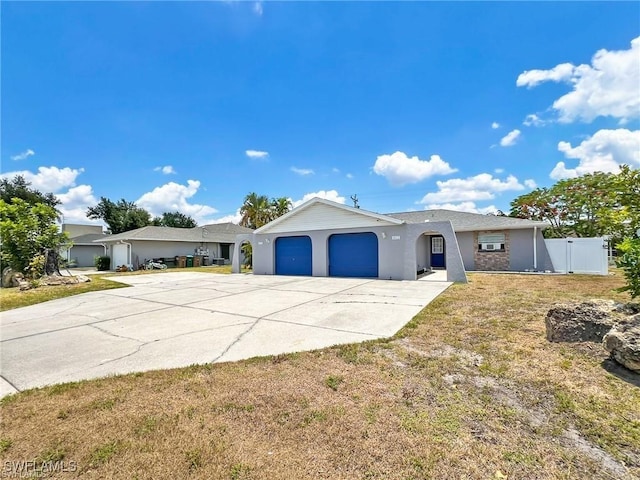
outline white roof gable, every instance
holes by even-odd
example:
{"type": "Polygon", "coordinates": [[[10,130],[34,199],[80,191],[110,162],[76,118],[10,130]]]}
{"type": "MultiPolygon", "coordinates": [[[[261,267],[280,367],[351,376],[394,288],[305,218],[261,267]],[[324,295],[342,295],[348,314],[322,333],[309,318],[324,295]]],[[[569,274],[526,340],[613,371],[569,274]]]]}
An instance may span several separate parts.
{"type": "Polygon", "coordinates": [[[256,233],[276,233],[334,229],[396,225],[404,223],[403,221],[388,216],[350,207],[324,199],[313,198],[284,215],[256,230],[256,233]]]}

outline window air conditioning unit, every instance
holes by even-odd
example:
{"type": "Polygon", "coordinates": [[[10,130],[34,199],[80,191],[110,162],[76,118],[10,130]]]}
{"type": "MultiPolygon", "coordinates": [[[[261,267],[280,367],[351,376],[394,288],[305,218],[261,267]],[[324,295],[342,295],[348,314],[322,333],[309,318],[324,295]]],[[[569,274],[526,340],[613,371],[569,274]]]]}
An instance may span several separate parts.
{"type": "Polygon", "coordinates": [[[499,243],[482,243],[481,246],[482,250],[492,251],[493,250],[501,250],[501,244],[499,243]]]}

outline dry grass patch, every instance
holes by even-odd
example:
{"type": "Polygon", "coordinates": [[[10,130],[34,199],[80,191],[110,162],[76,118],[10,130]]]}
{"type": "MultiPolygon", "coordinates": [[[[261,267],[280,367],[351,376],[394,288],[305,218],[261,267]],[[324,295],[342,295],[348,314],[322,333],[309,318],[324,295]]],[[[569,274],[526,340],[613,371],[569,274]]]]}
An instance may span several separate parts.
{"type": "MultiPolygon", "coordinates": [[[[544,337],[544,317],[553,302],[618,297],[612,290],[621,284],[620,277],[493,275],[473,274],[468,285],[454,285],[419,314],[395,339],[336,347],[312,352],[261,358],[235,363],[198,366],[75,383],[25,392],[2,400],[0,460],[9,462],[63,453],[63,461],[76,461],[81,471],[96,478],[278,479],[293,478],[417,479],[424,478],[630,478],[640,475],[640,388],[602,367],[606,355],[598,346],[549,344],[544,337]]],[[[57,478],[75,477],[76,473],[58,473],[57,478]]]]}

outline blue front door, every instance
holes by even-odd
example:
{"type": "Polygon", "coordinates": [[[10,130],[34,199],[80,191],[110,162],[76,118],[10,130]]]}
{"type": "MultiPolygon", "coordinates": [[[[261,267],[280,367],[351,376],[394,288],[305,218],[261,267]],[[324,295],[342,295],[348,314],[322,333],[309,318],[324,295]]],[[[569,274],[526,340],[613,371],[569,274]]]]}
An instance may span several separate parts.
{"type": "Polygon", "coordinates": [[[275,271],[277,275],[295,275],[312,276],[312,246],[310,237],[306,236],[293,236],[291,237],[281,237],[276,240],[275,245],[275,271]]]}
{"type": "Polygon", "coordinates": [[[329,249],[329,276],[342,277],[378,277],[378,241],[377,237],[374,233],[368,232],[366,233],[334,234],[329,237],[328,247],[329,249]]]}
{"type": "Polygon", "coordinates": [[[431,239],[431,268],[445,268],[445,247],[444,238],[441,236],[432,236],[431,239]]]}

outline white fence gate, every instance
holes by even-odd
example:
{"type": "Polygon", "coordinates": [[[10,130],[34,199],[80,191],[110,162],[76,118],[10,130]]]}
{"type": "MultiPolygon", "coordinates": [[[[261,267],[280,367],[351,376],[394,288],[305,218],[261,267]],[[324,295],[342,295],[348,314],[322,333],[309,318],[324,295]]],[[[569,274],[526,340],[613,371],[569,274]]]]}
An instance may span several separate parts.
{"type": "Polygon", "coordinates": [[[575,238],[553,239],[545,239],[545,243],[555,272],[564,273],[574,273],[608,275],[608,244],[606,239],[602,237],[596,237],[594,238],[575,238]]]}

